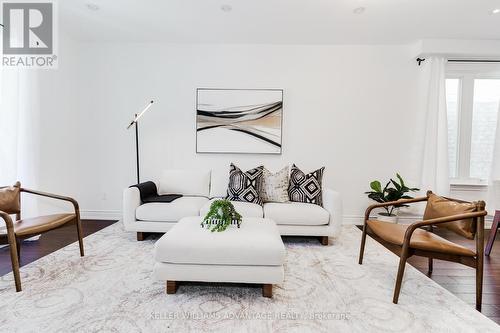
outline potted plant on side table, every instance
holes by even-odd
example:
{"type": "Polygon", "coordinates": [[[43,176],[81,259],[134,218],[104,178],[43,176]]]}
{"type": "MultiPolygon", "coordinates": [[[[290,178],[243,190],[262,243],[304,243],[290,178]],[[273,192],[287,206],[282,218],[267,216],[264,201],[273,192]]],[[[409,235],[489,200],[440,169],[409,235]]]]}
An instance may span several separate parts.
{"type": "MultiPolygon", "coordinates": [[[[419,191],[419,188],[410,188],[406,186],[401,176],[397,173],[396,175],[397,181],[391,178],[387,183],[383,189],[380,181],[376,180],[370,183],[370,187],[372,191],[365,192],[369,198],[379,203],[382,203],[396,201],[402,199],[409,199],[414,198],[406,194],[412,192],[419,191]]],[[[383,207],[385,211],[378,213],[377,219],[382,221],[394,223],[398,223],[398,217],[397,213],[400,207],[406,207],[409,205],[402,204],[398,205],[383,207]]]]}

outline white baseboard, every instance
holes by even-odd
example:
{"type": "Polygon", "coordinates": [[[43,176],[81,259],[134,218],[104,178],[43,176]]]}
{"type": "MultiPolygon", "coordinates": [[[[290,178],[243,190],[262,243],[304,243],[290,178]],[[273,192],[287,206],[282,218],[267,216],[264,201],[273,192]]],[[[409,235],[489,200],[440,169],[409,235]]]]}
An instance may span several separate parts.
{"type": "Polygon", "coordinates": [[[81,210],[80,212],[82,220],[83,219],[87,219],[104,220],[118,220],[122,218],[122,212],[120,211],[108,210],[81,210]]]}

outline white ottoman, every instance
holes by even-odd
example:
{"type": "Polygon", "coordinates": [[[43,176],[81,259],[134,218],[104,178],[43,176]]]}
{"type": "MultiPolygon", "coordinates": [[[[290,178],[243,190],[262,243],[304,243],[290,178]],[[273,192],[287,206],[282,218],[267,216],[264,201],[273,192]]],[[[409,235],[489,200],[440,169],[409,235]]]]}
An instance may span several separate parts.
{"type": "Polygon", "coordinates": [[[212,232],[200,226],[203,217],[187,217],[182,219],[155,243],[155,257],[154,276],[159,280],[166,281],[166,294],[172,294],[176,292],[179,282],[186,281],[212,282],[250,283],[263,285],[263,296],[272,298],[272,285],[282,283],[284,279],[284,269],[285,249],[277,227],[273,220],[260,218],[244,218],[240,228],[233,226],[228,227],[225,232],[212,232]]]}

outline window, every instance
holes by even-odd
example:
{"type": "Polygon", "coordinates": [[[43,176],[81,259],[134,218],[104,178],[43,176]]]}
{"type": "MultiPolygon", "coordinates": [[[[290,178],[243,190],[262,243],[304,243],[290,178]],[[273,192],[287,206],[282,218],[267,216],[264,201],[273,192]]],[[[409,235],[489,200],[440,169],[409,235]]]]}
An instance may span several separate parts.
{"type": "Polygon", "coordinates": [[[457,172],[458,152],[458,121],[460,84],[460,79],[446,79],[446,93],[447,109],[448,131],[448,144],[449,166],[449,172],[451,178],[456,178],[458,174],[457,172]]]}
{"type": "Polygon", "coordinates": [[[448,125],[448,138],[449,172],[452,184],[486,185],[488,179],[491,166],[500,101],[500,64],[471,63],[449,63],[447,71],[446,88],[446,94],[448,125]]]}

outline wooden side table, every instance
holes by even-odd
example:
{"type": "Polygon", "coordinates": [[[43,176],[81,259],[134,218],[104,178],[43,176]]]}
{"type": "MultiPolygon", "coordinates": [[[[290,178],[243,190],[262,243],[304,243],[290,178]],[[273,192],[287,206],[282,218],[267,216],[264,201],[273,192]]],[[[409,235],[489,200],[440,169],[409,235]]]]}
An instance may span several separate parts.
{"type": "Polygon", "coordinates": [[[488,241],[486,247],[485,251],[485,255],[488,256],[490,255],[495,238],[499,227],[500,217],[500,210],[496,210],[495,213],[488,241]]]}

